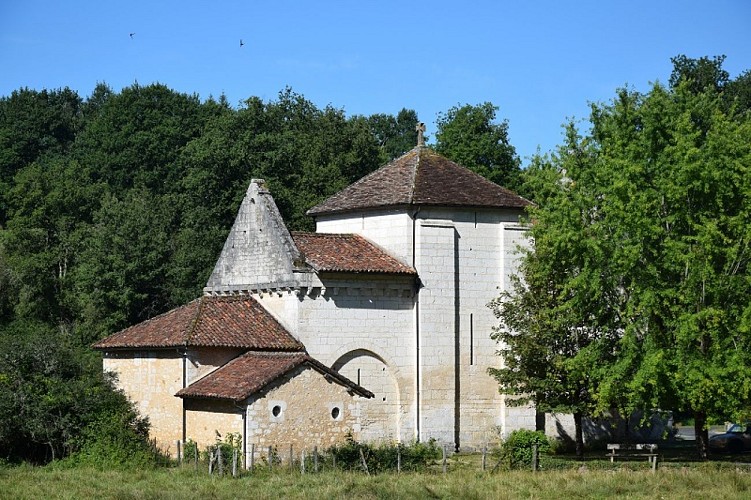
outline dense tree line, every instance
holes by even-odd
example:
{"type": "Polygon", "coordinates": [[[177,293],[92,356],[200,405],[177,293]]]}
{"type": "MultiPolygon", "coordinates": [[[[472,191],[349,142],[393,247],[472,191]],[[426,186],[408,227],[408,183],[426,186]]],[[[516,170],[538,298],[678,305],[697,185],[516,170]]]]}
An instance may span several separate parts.
{"type": "MultiPolygon", "coordinates": [[[[131,86],[116,92],[100,83],[86,100],[70,89],[48,90],[20,89],[0,99],[0,459],[44,462],[125,438],[115,430],[123,426],[102,424],[118,418],[134,443],[144,444],[146,422],[140,420],[102,372],[99,358],[87,346],[105,336],[198,297],[216,260],[251,178],[265,178],[290,229],[313,229],[305,210],[416,145],[418,116],[413,110],[402,109],[395,115],[349,116],[330,105],[322,109],[290,89],[283,89],[273,102],[251,97],[235,108],[223,98],[202,100],[196,96],[176,92],[161,84],[131,86]]],[[[506,135],[506,124],[494,125],[495,109],[489,104],[457,106],[451,113],[474,116],[475,127],[484,128],[475,144],[476,158],[498,149],[490,163],[472,160],[472,144],[462,144],[460,160],[498,182],[513,182],[519,163],[506,135]]],[[[437,142],[451,158],[451,136],[437,142]]],[[[450,130],[454,118],[444,118],[440,128],[450,130]]]]}
{"type": "Polygon", "coordinates": [[[502,343],[506,362],[504,368],[492,370],[504,392],[518,395],[518,403],[533,399],[539,410],[574,413],[578,454],[583,453],[581,417],[657,410],[678,410],[693,415],[700,455],[707,457],[707,422],[751,417],[751,159],[751,71],[732,79],[722,67],[724,57],[693,59],[681,56],[673,59],[674,69],[667,87],[656,83],[646,94],[622,88],[610,103],[592,105],[589,130],[584,135],[569,123],[566,140],[554,155],[538,156],[522,175],[537,204],[531,213],[534,248],[524,254],[514,288],[492,303],[502,323],[493,335],[502,343]]]}

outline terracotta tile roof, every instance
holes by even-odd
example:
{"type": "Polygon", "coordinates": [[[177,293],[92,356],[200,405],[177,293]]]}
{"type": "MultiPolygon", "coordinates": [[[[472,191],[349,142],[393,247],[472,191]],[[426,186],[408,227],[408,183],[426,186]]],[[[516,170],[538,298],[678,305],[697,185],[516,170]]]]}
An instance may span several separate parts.
{"type": "Polygon", "coordinates": [[[353,234],[340,234],[293,232],[292,236],[295,243],[309,264],[317,271],[340,272],[354,272],[417,275],[415,270],[387,253],[382,249],[359,235],[353,234]]]}
{"type": "Polygon", "coordinates": [[[305,347],[288,332],[259,304],[252,298],[247,296],[217,297],[204,296],[185,305],[116,333],[94,344],[93,348],[101,350],[131,348],[206,347],[230,347],[260,350],[289,351],[302,351],[305,347]]]}
{"type": "Polygon", "coordinates": [[[372,393],[314,359],[305,353],[270,353],[248,352],[236,358],[218,369],[179,391],[176,396],[186,398],[226,399],[236,401],[241,401],[256,393],[280,377],[303,365],[307,365],[344,386],[363,397],[372,398],[372,393]]]}
{"type": "Polygon", "coordinates": [[[423,205],[492,208],[523,208],[531,204],[528,200],[443,157],[431,149],[424,147],[417,147],[363,178],[306,212],[314,216],[324,214],[403,205],[423,205]]]}

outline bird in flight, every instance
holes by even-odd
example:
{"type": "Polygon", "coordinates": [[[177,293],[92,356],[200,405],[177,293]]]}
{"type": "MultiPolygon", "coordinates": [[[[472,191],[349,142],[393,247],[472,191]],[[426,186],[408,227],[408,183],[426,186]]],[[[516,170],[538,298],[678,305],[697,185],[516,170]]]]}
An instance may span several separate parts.
{"type": "Polygon", "coordinates": [[[244,44],[244,43],[242,39],[240,39],[240,46],[241,48],[244,44]]]}
{"type": "Polygon", "coordinates": [[[134,32],[130,32],[132,33],[129,33],[130,38],[132,39],[136,33],[134,32]]]}

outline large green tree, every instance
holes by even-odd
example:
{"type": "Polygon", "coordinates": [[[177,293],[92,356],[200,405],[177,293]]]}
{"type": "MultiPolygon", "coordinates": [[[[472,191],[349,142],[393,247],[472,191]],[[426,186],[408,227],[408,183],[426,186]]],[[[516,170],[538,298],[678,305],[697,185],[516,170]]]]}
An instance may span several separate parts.
{"type": "Polygon", "coordinates": [[[508,137],[508,121],[496,122],[496,114],[498,107],[489,102],[476,105],[466,105],[453,107],[438,116],[435,147],[436,151],[459,164],[468,168],[496,183],[510,189],[516,189],[519,181],[520,161],[508,137]]]}
{"type": "Polygon", "coordinates": [[[414,110],[409,110],[403,107],[396,116],[388,114],[382,113],[372,115],[367,118],[370,127],[384,155],[384,162],[389,161],[399,156],[413,148],[417,145],[417,132],[416,127],[419,122],[417,114],[414,110]]]}
{"type": "Polygon", "coordinates": [[[498,342],[503,361],[502,367],[489,369],[512,405],[533,402],[539,412],[571,413],[574,420],[576,453],[580,458],[584,454],[583,418],[597,415],[596,397],[597,377],[592,367],[606,360],[618,336],[617,293],[617,274],[608,258],[608,242],[600,232],[599,216],[591,210],[593,199],[596,195],[591,182],[574,182],[570,176],[584,178],[592,151],[569,125],[566,143],[554,157],[536,157],[524,173],[525,189],[536,194],[537,205],[530,208],[529,237],[535,246],[522,249],[518,274],[512,277],[512,286],[489,304],[501,322],[491,335],[498,342]]]}
{"type": "Polygon", "coordinates": [[[573,311],[553,334],[536,340],[556,349],[554,342],[573,342],[584,333],[593,341],[590,345],[577,344],[568,361],[589,379],[588,402],[594,412],[668,409],[688,411],[694,414],[700,454],[707,456],[706,420],[738,417],[751,403],[751,301],[751,272],[749,268],[751,229],[751,122],[749,115],[725,104],[722,93],[709,84],[697,89],[688,79],[669,89],[656,85],[646,94],[622,89],[611,103],[592,105],[591,132],[580,141],[568,141],[535,184],[539,206],[533,212],[532,232],[536,250],[523,261],[524,288],[512,294],[505,325],[550,325],[550,319],[573,311]],[[554,297],[535,309],[521,301],[535,288],[554,297]],[[573,205],[576,216],[563,219],[573,205]]]}

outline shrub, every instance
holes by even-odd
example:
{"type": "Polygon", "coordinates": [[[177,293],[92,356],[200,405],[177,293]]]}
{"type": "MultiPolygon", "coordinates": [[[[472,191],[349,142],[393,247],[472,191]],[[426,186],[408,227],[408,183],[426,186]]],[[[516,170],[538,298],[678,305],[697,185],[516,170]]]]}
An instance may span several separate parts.
{"type": "Polygon", "coordinates": [[[328,449],[327,453],[336,461],[337,467],[347,470],[362,470],[362,460],[360,454],[361,450],[369,472],[374,473],[397,470],[398,456],[401,455],[401,471],[422,471],[427,469],[431,462],[440,457],[441,452],[434,439],[430,439],[427,443],[415,442],[406,445],[398,443],[382,443],[378,445],[358,442],[349,434],[345,443],[341,445],[334,446],[328,449]]]}
{"type": "Polygon", "coordinates": [[[164,460],[164,456],[148,438],[148,422],[140,418],[134,413],[120,413],[100,417],[85,428],[78,439],[80,444],[79,449],[59,465],[86,465],[101,469],[151,467],[164,460]]]}
{"type": "Polygon", "coordinates": [[[500,458],[507,462],[510,468],[519,468],[531,466],[532,463],[533,445],[537,445],[539,453],[547,453],[550,449],[550,444],[548,438],[543,432],[520,429],[512,432],[502,443],[500,450],[500,458]]]}

